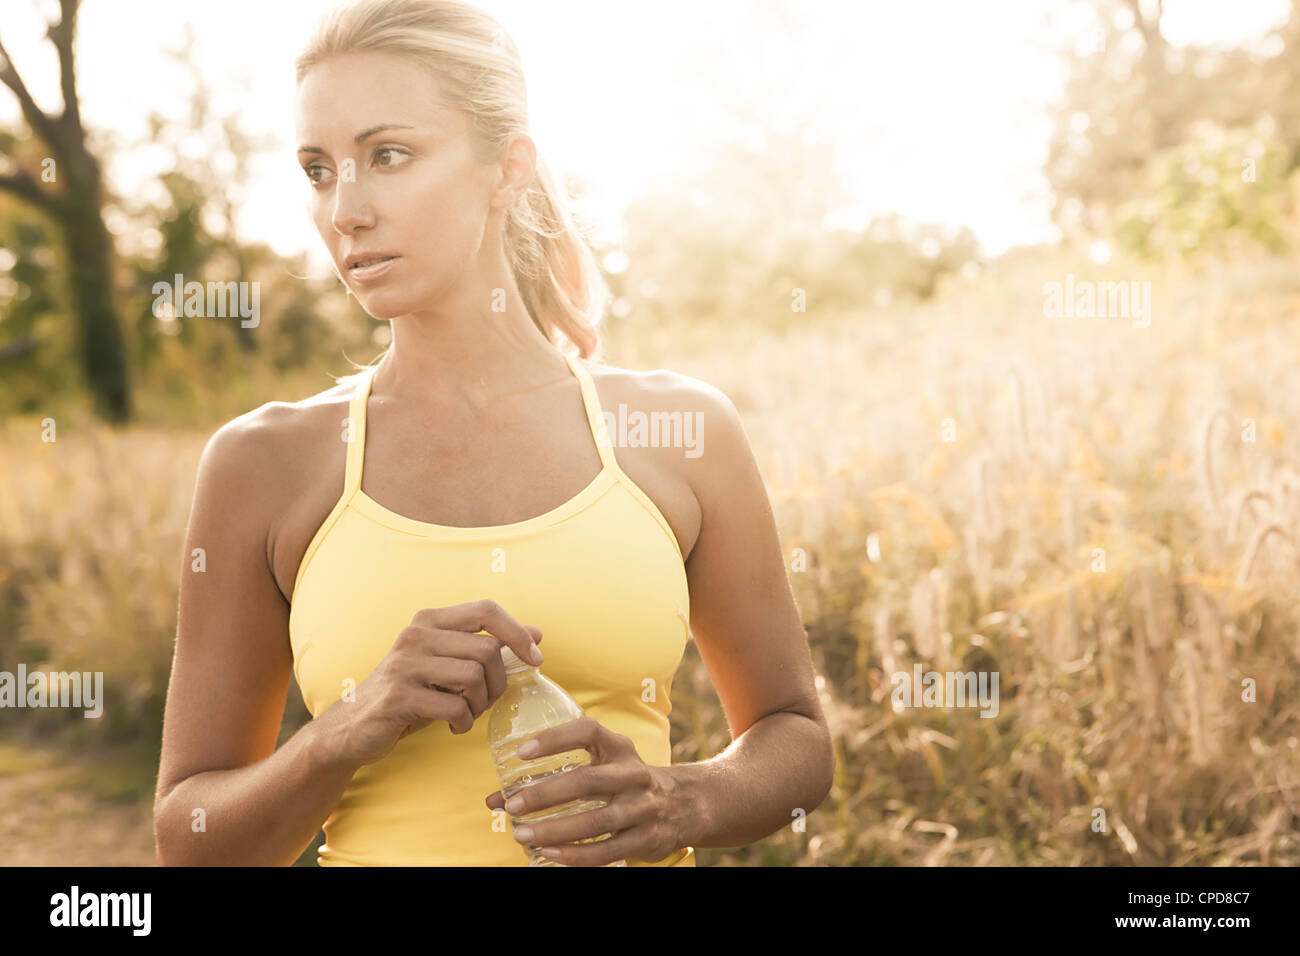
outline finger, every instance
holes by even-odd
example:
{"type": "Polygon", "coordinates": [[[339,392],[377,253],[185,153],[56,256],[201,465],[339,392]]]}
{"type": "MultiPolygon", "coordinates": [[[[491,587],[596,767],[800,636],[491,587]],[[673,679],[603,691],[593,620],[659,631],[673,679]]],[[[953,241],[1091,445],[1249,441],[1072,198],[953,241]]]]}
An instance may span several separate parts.
{"type": "MultiPolygon", "coordinates": [[[[520,799],[520,809],[510,811],[512,818],[521,818],[577,800],[592,799],[612,800],[621,793],[638,787],[642,778],[638,768],[633,764],[612,763],[608,764],[591,764],[557,775],[542,782],[527,786],[515,793],[511,799],[520,799]]],[[[551,822],[536,824],[546,835],[551,822]]],[[[521,823],[529,822],[524,818],[521,823]]]]}
{"type": "Polygon", "coordinates": [[[429,686],[416,683],[407,690],[408,697],[406,707],[413,721],[426,721],[445,720],[450,724],[453,735],[467,732],[473,727],[474,719],[469,702],[462,696],[453,692],[441,691],[429,686]]]}
{"type": "Polygon", "coordinates": [[[516,753],[521,759],[530,760],[546,755],[555,754],[577,749],[587,749],[595,759],[603,734],[607,733],[605,728],[589,716],[585,716],[542,731],[519,746],[516,753]]]}
{"type": "Polygon", "coordinates": [[[556,820],[536,825],[523,821],[514,826],[514,838],[522,846],[536,847],[566,844],[605,838],[613,835],[639,822],[629,818],[624,808],[617,804],[610,803],[603,806],[564,816],[556,820]]]}
{"type": "Polygon", "coordinates": [[[442,608],[426,608],[416,613],[420,623],[440,628],[473,632],[486,631],[508,646],[524,661],[536,665],[542,662],[541,652],[537,648],[532,632],[513,618],[495,601],[488,599],[442,608]]]}
{"type": "Polygon", "coordinates": [[[487,696],[484,668],[477,660],[458,657],[435,656],[426,658],[417,657],[409,658],[408,673],[412,680],[433,690],[463,697],[469,707],[471,716],[475,720],[491,706],[487,696]]]}
{"type": "MultiPolygon", "coordinates": [[[[418,635],[415,643],[421,656],[428,655],[434,658],[457,658],[478,663],[481,668],[481,685],[484,693],[472,695],[475,705],[474,713],[476,718],[504,693],[506,682],[505,668],[500,655],[500,643],[489,634],[468,634],[462,631],[444,629],[424,624],[410,625],[408,630],[418,635]]],[[[440,681],[445,685],[454,683],[450,681],[440,681]]]]}
{"type": "Polygon", "coordinates": [[[429,636],[425,646],[429,653],[438,657],[461,658],[476,661],[481,666],[485,700],[475,711],[476,717],[504,693],[506,685],[505,667],[500,655],[500,644],[493,636],[485,634],[468,634],[462,631],[432,627],[428,629],[429,636]]]}
{"type": "Polygon", "coordinates": [[[620,860],[654,861],[669,856],[672,850],[662,854],[656,847],[653,827],[643,825],[630,828],[601,841],[579,844],[551,845],[539,844],[545,858],[569,866],[604,866],[620,860]]]}

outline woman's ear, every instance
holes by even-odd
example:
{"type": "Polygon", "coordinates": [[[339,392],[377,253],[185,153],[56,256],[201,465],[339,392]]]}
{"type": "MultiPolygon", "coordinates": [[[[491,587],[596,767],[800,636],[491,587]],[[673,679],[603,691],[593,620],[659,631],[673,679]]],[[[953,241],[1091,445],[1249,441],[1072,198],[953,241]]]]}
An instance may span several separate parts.
{"type": "Polygon", "coordinates": [[[501,163],[502,175],[494,202],[507,208],[514,205],[527,191],[536,177],[537,152],[535,144],[527,134],[518,134],[507,144],[501,163]]]}

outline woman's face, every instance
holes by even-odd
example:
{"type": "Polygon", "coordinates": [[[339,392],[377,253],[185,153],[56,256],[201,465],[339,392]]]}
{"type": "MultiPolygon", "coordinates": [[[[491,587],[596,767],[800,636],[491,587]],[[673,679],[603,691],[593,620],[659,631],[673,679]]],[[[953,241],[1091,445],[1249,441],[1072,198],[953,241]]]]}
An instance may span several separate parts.
{"type": "Polygon", "coordinates": [[[468,115],[439,105],[437,80],[414,63],[392,56],[367,51],[337,56],[311,67],[298,86],[296,100],[298,159],[309,179],[313,220],[341,276],[368,314],[385,320],[420,310],[444,297],[451,286],[473,272],[477,261],[488,251],[489,219],[504,203],[500,166],[482,165],[472,157],[468,115]],[[355,257],[391,257],[388,261],[356,267],[355,257]]]}

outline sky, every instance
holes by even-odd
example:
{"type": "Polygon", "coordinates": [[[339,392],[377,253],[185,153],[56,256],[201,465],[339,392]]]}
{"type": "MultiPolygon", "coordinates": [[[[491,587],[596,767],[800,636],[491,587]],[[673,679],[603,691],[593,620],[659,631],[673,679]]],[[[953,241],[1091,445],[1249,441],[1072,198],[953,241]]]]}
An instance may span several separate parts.
{"type": "MultiPolygon", "coordinates": [[[[857,200],[836,218],[838,225],[861,226],[873,213],[896,211],[917,220],[970,226],[989,256],[1018,243],[1051,241],[1050,194],[1041,173],[1051,127],[1050,111],[1065,78],[1057,48],[1080,35],[1080,10],[1069,0],[894,0],[796,0],[783,21],[768,0],[657,0],[652,6],[623,0],[478,0],[517,41],[528,85],[533,138],[554,169],[583,181],[588,212],[606,235],[616,235],[622,209],[654,179],[707,161],[709,143],[757,134],[722,103],[734,103],[780,129],[802,122],[811,137],[835,144],[839,175],[857,200]]],[[[319,15],[333,0],[221,0],[84,0],[77,52],[83,116],[90,125],[112,129],[129,140],[147,140],[149,111],[184,116],[189,79],[162,54],[180,43],[187,22],[197,35],[196,59],[216,93],[215,109],[230,112],[272,152],[256,164],[239,225],[242,237],[267,241],[283,254],[306,251],[321,269],[329,263],[307,213],[309,186],[294,157],[292,60],[319,15]]],[[[1241,44],[1286,18],[1287,0],[1166,0],[1165,32],[1169,42],[1241,44]]],[[[59,105],[55,60],[38,15],[52,0],[1,0],[0,35],[38,102],[52,110],[59,105]]],[[[156,170],[143,150],[115,161],[107,171],[115,189],[140,194],[156,170]]],[[[13,126],[19,112],[12,94],[0,87],[0,125],[13,126]]]]}

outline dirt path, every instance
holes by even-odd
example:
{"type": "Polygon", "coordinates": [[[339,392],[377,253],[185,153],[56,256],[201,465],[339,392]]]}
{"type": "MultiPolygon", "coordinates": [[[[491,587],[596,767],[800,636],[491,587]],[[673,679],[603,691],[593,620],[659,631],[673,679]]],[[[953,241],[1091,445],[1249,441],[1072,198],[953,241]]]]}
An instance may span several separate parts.
{"type": "Polygon", "coordinates": [[[95,770],[83,765],[67,766],[57,752],[0,741],[0,839],[0,866],[155,866],[151,800],[109,799],[92,787],[95,770]]]}

